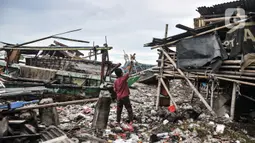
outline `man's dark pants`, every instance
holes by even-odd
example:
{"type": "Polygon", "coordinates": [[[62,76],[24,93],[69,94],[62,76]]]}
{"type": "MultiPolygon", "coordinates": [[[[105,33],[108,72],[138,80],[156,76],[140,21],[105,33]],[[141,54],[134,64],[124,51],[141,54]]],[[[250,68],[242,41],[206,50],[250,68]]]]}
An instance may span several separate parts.
{"type": "Polygon", "coordinates": [[[124,105],[127,110],[129,118],[129,121],[132,122],[133,120],[133,113],[131,103],[129,97],[130,96],[127,96],[121,99],[117,100],[117,122],[120,123],[122,110],[123,108],[124,105]]]}

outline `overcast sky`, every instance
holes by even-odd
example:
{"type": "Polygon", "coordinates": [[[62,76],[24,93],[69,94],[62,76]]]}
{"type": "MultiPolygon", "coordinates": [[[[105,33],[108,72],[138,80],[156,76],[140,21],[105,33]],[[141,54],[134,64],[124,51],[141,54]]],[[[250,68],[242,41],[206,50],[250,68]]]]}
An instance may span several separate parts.
{"type": "MultiPolygon", "coordinates": [[[[1,0],[0,5],[0,41],[3,41],[13,43],[20,43],[32,40],[38,38],[78,28],[82,28],[82,31],[64,35],[62,36],[91,41],[91,44],[83,44],[86,45],[91,45],[95,40],[95,44],[100,45],[104,44],[104,36],[107,36],[109,45],[113,46],[113,50],[110,51],[110,59],[111,61],[124,63],[123,50],[130,54],[135,52],[137,55],[137,61],[150,64],[156,64],[157,52],[142,46],[146,43],[151,42],[152,37],[162,38],[164,35],[165,24],[169,24],[169,28],[168,35],[177,34],[184,31],[176,29],[175,25],[179,23],[193,27],[193,18],[199,17],[199,13],[195,9],[200,6],[209,6],[220,3],[231,1],[232,0],[1,0]]],[[[51,39],[33,45],[49,45],[54,41],[51,39]]],[[[77,43],[63,41],[59,41],[69,45],[77,45],[77,43]]]]}

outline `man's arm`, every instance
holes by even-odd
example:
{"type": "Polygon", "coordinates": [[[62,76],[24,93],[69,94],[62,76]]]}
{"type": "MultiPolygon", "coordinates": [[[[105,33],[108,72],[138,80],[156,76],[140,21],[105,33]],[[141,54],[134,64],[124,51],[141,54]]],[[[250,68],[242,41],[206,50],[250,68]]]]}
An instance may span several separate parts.
{"type": "Polygon", "coordinates": [[[129,77],[129,75],[132,70],[133,65],[133,61],[131,61],[131,65],[127,68],[129,68],[128,71],[129,72],[124,75],[124,80],[127,80],[129,77]]]}
{"type": "Polygon", "coordinates": [[[130,65],[128,73],[130,74],[131,70],[132,72],[133,65],[133,61],[131,61],[131,65],[130,65]]]}

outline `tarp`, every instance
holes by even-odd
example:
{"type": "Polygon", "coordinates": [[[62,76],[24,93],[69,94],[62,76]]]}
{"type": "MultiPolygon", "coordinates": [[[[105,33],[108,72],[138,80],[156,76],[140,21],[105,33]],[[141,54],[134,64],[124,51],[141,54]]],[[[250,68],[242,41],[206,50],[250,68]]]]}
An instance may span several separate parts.
{"type": "Polygon", "coordinates": [[[205,35],[193,38],[188,39],[184,39],[177,43],[176,48],[177,46],[177,64],[178,68],[185,70],[193,69],[197,69],[206,65],[211,66],[213,69],[219,67],[222,60],[227,59],[227,54],[220,41],[220,40],[216,34],[208,34],[210,35],[205,35]],[[217,67],[213,66],[217,64],[217,67]]]}

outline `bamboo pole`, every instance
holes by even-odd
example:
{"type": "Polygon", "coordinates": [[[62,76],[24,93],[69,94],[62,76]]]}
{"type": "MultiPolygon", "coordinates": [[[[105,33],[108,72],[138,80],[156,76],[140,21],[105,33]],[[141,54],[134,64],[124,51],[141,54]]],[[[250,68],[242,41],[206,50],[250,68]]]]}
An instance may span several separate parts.
{"type": "MultiPolygon", "coordinates": [[[[158,84],[157,93],[156,106],[156,110],[158,110],[160,97],[161,87],[161,80],[163,77],[162,78],[163,74],[164,61],[164,57],[165,57],[162,51],[161,52],[161,59],[162,63],[161,61],[160,72],[160,76],[158,78],[158,84]]],[[[168,28],[168,24],[166,24],[165,29],[165,39],[167,36],[168,28]]]]}
{"type": "Polygon", "coordinates": [[[35,109],[46,108],[51,107],[62,106],[74,104],[79,104],[87,102],[93,102],[98,100],[100,98],[91,98],[93,99],[88,99],[78,100],[63,102],[59,102],[47,104],[38,105],[34,106],[30,106],[26,107],[18,108],[14,110],[10,111],[11,112],[19,111],[28,110],[35,109]]]}
{"type": "MultiPolygon", "coordinates": [[[[235,75],[219,74],[212,74],[218,77],[223,77],[230,78],[239,79],[254,80],[255,80],[255,77],[244,76],[240,76],[239,74],[239,76],[235,75]]],[[[205,73],[199,72],[190,72],[194,74],[205,75],[205,73]]]]}
{"type": "Polygon", "coordinates": [[[222,21],[232,18],[238,18],[243,17],[241,18],[246,18],[249,16],[245,15],[241,15],[243,16],[238,17],[240,16],[226,17],[220,17],[216,18],[204,19],[204,22],[209,22],[222,21]]]}
{"type": "MultiPolygon", "coordinates": [[[[156,110],[158,110],[160,97],[161,87],[161,83],[160,79],[161,79],[163,75],[163,70],[162,72],[163,64],[165,63],[161,62],[160,70],[159,74],[160,74],[158,77],[158,84],[157,91],[156,106],[156,110]]],[[[162,62],[164,58],[163,52],[161,56],[162,62]]]]}
{"type": "Polygon", "coordinates": [[[191,82],[179,68],[178,69],[176,64],[167,53],[163,48],[160,48],[161,50],[169,60],[174,66],[177,70],[184,78],[188,83],[189,85],[192,89],[197,95],[201,100],[209,111],[210,111],[212,115],[216,115],[215,113],[203,97],[194,86],[191,82]]]}
{"type": "Polygon", "coordinates": [[[214,94],[214,89],[215,81],[213,79],[211,87],[211,91],[210,104],[211,108],[213,108],[214,94]]]}
{"type": "Polygon", "coordinates": [[[80,29],[76,29],[74,30],[68,31],[61,33],[60,33],[53,35],[49,36],[34,40],[20,44],[14,45],[13,44],[10,48],[9,46],[10,49],[20,47],[24,45],[30,44],[33,43],[44,40],[51,38],[55,36],[61,35],[74,32],[82,30],[80,29]]]}
{"type": "Polygon", "coordinates": [[[215,76],[217,79],[226,80],[224,81],[229,81],[237,83],[242,84],[253,86],[255,86],[255,83],[247,82],[233,79],[231,79],[223,77],[215,76]]]}
{"type": "Polygon", "coordinates": [[[206,99],[208,99],[209,93],[209,84],[207,82],[206,91],[206,99]]]}
{"type": "Polygon", "coordinates": [[[162,78],[160,79],[163,86],[166,90],[170,98],[170,99],[173,103],[177,110],[178,108],[176,102],[175,103],[174,99],[166,85],[163,79],[162,78]]]}
{"type": "Polygon", "coordinates": [[[236,96],[236,86],[237,86],[235,82],[233,82],[232,98],[231,101],[231,108],[230,112],[231,120],[235,119],[234,118],[235,110],[236,96]]]}
{"type": "MultiPolygon", "coordinates": [[[[207,79],[208,77],[209,76],[204,76],[196,75],[198,76],[194,75],[190,75],[186,77],[191,80],[195,80],[195,78],[207,79]]],[[[183,79],[184,77],[182,75],[176,74],[165,74],[164,72],[163,77],[175,77],[183,79]]],[[[160,75],[156,74],[154,74],[158,76],[160,75]]]]}
{"type": "MultiPolygon", "coordinates": [[[[199,87],[198,78],[196,78],[194,82],[194,84],[196,87],[199,92],[199,87]]],[[[195,93],[196,92],[192,91],[192,95],[190,103],[191,102],[192,104],[195,94],[195,93]]]]}
{"type": "MultiPolygon", "coordinates": [[[[53,46],[55,47],[45,46],[22,46],[20,47],[5,47],[2,49],[7,50],[17,49],[20,50],[33,50],[31,51],[37,50],[41,50],[54,51],[58,51],[73,50],[92,50],[95,48],[91,46],[68,46],[70,47],[62,46],[57,47],[53,46]]],[[[110,50],[113,48],[111,47],[98,47],[95,49],[100,50],[110,50]]]]}
{"type": "Polygon", "coordinates": [[[255,102],[255,99],[252,98],[245,95],[240,95],[242,96],[254,102],[255,102]]]}

